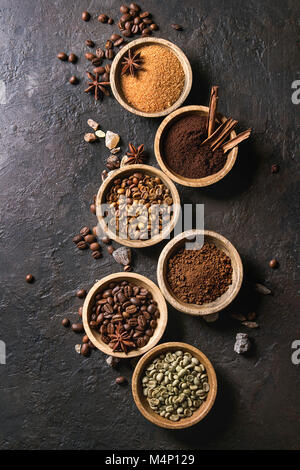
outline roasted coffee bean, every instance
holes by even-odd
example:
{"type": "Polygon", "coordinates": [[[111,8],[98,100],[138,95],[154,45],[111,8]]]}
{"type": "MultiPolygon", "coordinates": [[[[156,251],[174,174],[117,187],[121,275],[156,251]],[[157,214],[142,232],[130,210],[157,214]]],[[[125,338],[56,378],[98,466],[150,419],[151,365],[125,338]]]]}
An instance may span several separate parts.
{"type": "Polygon", "coordinates": [[[85,289],[80,289],[76,292],[76,296],[79,298],[83,298],[85,297],[87,293],[85,289]]]}
{"type": "Polygon", "coordinates": [[[95,58],[95,55],[93,53],[89,52],[85,53],[85,58],[90,61],[95,58]]]}
{"type": "Polygon", "coordinates": [[[83,308],[81,305],[78,310],[78,314],[81,318],[82,317],[83,309],[83,308]]]}
{"type": "Polygon", "coordinates": [[[95,204],[91,204],[90,206],[90,210],[95,216],[96,214],[96,205],[95,204]]]}
{"type": "Polygon", "coordinates": [[[108,24],[111,25],[115,22],[114,21],[113,18],[109,17],[111,18],[108,18],[108,24]]]}
{"type": "Polygon", "coordinates": [[[108,73],[109,75],[111,68],[111,64],[107,64],[106,63],[105,68],[106,73],[108,73]]]}
{"type": "Polygon", "coordinates": [[[123,376],[119,376],[121,377],[117,377],[116,380],[116,384],[120,385],[124,385],[127,384],[127,379],[123,376]]]}
{"type": "Polygon", "coordinates": [[[155,23],[151,23],[153,24],[150,24],[149,28],[154,31],[157,30],[158,30],[158,25],[155,23]]]}
{"type": "Polygon", "coordinates": [[[82,20],[87,21],[91,20],[90,19],[90,15],[89,12],[85,11],[82,13],[82,20]]]}
{"type": "Polygon", "coordinates": [[[84,343],[88,343],[89,341],[89,337],[86,335],[84,335],[82,339],[83,344],[84,343]]]}
{"type": "Polygon", "coordinates": [[[78,58],[74,53],[71,53],[68,58],[68,60],[69,62],[74,64],[75,63],[77,62],[78,58]]]}
{"type": "Polygon", "coordinates": [[[137,34],[139,32],[139,28],[138,25],[133,25],[131,29],[131,31],[133,34],[137,34]]]}
{"type": "Polygon", "coordinates": [[[66,53],[62,52],[61,52],[57,54],[57,58],[61,60],[62,61],[67,61],[68,59],[68,55],[66,53]]]}
{"type": "Polygon", "coordinates": [[[86,226],[84,227],[82,227],[80,231],[80,235],[83,237],[84,237],[90,233],[90,228],[86,226]]]}
{"type": "Polygon", "coordinates": [[[105,57],[109,60],[112,60],[114,57],[114,53],[113,49],[107,49],[105,53],[105,57]]]}
{"type": "Polygon", "coordinates": [[[74,332],[78,333],[82,333],[84,330],[83,324],[81,323],[73,323],[71,327],[74,332]]]}
{"type": "Polygon", "coordinates": [[[108,253],[111,254],[112,254],[115,249],[114,248],[112,245],[108,245],[107,248],[108,253]]]}
{"type": "Polygon", "coordinates": [[[98,250],[92,252],[92,257],[95,259],[100,259],[102,257],[102,253],[98,250]]]}
{"type": "Polygon", "coordinates": [[[101,238],[101,241],[105,244],[109,244],[111,243],[111,239],[107,236],[105,236],[101,238]]]}
{"type": "Polygon", "coordinates": [[[90,244],[90,249],[93,251],[99,251],[101,248],[98,242],[94,242],[90,244]]]}
{"type": "Polygon", "coordinates": [[[114,43],[119,39],[122,37],[118,34],[115,33],[111,35],[110,40],[114,43]]]}
{"type": "Polygon", "coordinates": [[[129,9],[126,5],[121,5],[120,10],[121,13],[123,14],[128,13],[129,9]]]}
{"type": "Polygon", "coordinates": [[[89,344],[84,343],[81,347],[81,352],[80,350],[82,356],[88,357],[90,354],[90,349],[89,344]]]}
{"type": "Polygon", "coordinates": [[[79,81],[77,77],[75,76],[71,76],[69,80],[70,84],[73,84],[74,85],[78,83],[79,81]]]}
{"type": "Polygon", "coordinates": [[[271,173],[274,174],[278,173],[280,168],[278,164],[273,164],[271,167],[271,173]]]}
{"type": "Polygon", "coordinates": [[[114,44],[117,48],[119,46],[124,42],[124,38],[121,37],[115,41],[114,44]]]}
{"type": "Polygon", "coordinates": [[[144,24],[149,25],[153,24],[152,23],[152,19],[148,18],[145,18],[142,20],[144,24]]]}
{"type": "Polygon", "coordinates": [[[132,18],[130,14],[128,13],[125,14],[124,13],[120,19],[120,22],[125,24],[126,22],[131,20],[132,18]]]}
{"type": "Polygon", "coordinates": [[[103,61],[103,59],[101,58],[96,57],[94,58],[93,58],[91,62],[93,66],[94,65],[96,67],[101,66],[101,65],[103,61]]]}
{"type": "Polygon", "coordinates": [[[181,25],[177,24],[171,24],[171,27],[176,30],[178,31],[182,31],[183,29],[183,27],[181,25]]]}
{"type": "Polygon", "coordinates": [[[137,340],[137,344],[138,348],[141,348],[145,346],[146,345],[146,341],[145,341],[144,337],[139,337],[137,340]]]}
{"type": "Polygon", "coordinates": [[[130,9],[129,12],[129,13],[133,19],[135,16],[137,16],[137,12],[133,11],[135,10],[130,9]]]}
{"type": "Polygon", "coordinates": [[[147,324],[147,321],[144,315],[139,315],[138,318],[138,325],[143,328],[145,328],[147,324]]]}
{"type": "Polygon", "coordinates": [[[105,48],[108,49],[112,49],[114,46],[112,40],[107,40],[105,44],[105,48]]]}
{"type": "Polygon", "coordinates": [[[156,310],[156,306],[152,304],[150,304],[147,309],[147,310],[150,314],[154,314],[156,310]]]}
{"type": "Polygon", "coordinates": [[[278,268],[279,264],[277,260],[276,259],[272,259],[269,263],[269,266],[273,269],[274,269],[278,268]]]}
{"type": "Polygon", "coordinates": [[[72,239],[74,240],[72,240],[74,244],[78,244],[79,242],[83,240],[83,237],[81,235],[77,235],[72,239]]]}
{"type": "Polygon", "coordinates": [[[69,327],[70,323],[70,320],[68,318],[64,318],[62,321],[62,325],[65,327],[69,327]]]}
{"type": "Polygon", "coordinates": [[[88,244],[90,244],[96,241],[96,239],[94,235],[90,234],[89,234],[85,236],[84,239],[88,244]]]}
{"type": "Polygon", "coordinates": [[[95,44],[92,40],[88,39],[87,41],[86,39],[86,45],[89,47],[93,48],[95,45],[95,44]]]}
{"type": "Polygon", "coordinates": [[[98,17],[98,21],[102,23],[107,23],[108,21],[108,16],[105,14],[100,14],[98,17]]]}
{"type": "Polygon", "coordinates": [[[96,68],[94,68],[93,71],[94,74],[98,73],[99,75],[103,75],[105,72],[105,68],[102,66],[96,68]]]}
{"type": "Polygon", "coordinates": [[[147,37],[151,35],[152,33],[152,31],[148,28],[144,28],[146,29],[143,29],[142,33],[142,37],[147,37]]]}
{"type": "Polygon", "coordinates": [[[79,241],[77,244],[77,248],[81,250],[84,250],[88,248],[88,244],[84,241],[79,241]]]}
{"type": "Polygon", "coordinates": [[[146,30],[146,26],[145,23],[141,22],[139,25],[139,29],[141,33],[145,28],[146,30]]]}
{"type": "Polygon", "coordinates": [[[139,12],[141,9],[141,8],[138,4],[134,3],[132,3],[129,5],[129,9],[135,11],[135,12],[139,12]]]}
{"type": "Polygon", "coordinates": [[[131,30],[131,28],[133,24],[133,22],[131,21],[127,21],[124,26],[125,26],[126,31],[127,30],[131,30]]]}
{"type": "Polygon", "coordinates": [[[31,274],[27,274],[25,278],[26,282],[29,283],[33,283],[35,279],[33,275],[31,274]]]}
{"type": "Polygon", "coordinates": [[[146,336],[150,337],[153,336],[153,330],[151,329],[149,329],[145,331],[146,336]]]}
{"type": "MultiPolygon", "coordinates": [[[[105,72],[102,77],[103,81],[109,81],[109,74],[106,72],[105,72]]],[[[117,167],[112,168],[112,169],[119,168],[119,164],[117,167]]]]}
{"type": "Polygon", "coordinates": [[[96,56],[99,58],[103,58],[105,53],[104,52],[101,48],[97,48],[96,51],[96,56]]]}
{"type": "Polygon", "coordinates": [[[146,12],[142,12],[139,16],[141,17],[139,18],[145,19],[143,18],[151,17],[151,15],[148,11],[144,11],[146,12]]]}
{"type": "Polygon", "coordinates": [[[127,37],[131,37],[132,36],[132,32],[129,30],[124,30],[123,35],[123,36],[127,37]]]}

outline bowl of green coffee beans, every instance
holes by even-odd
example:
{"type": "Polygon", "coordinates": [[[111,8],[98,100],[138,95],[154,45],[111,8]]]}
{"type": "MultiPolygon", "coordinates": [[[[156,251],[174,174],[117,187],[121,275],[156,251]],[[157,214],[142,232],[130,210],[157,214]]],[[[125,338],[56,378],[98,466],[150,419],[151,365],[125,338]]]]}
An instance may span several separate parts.
{"type": "Polygon", "coordinates": [[[135,402],[139,410],[146,419],[160,427],[172,429],[183,429],[194,425],[203,419],[211,409],[215,401],[217,390],[217,378],[212,364],[202,351],[188,344],[179,342],[170,342],[156,346],[143,356],[136,366],[132,380],[132,391],[135,402]]]}

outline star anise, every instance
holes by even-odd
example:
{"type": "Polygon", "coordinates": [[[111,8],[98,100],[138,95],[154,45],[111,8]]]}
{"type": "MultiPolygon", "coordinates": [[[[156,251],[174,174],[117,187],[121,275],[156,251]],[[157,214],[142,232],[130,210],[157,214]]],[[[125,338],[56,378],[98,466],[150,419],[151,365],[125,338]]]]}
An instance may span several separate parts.
{"type": "Polygon", "coordinates": [[[124,58],[122,62],[122,75],[128,73],[132,76],[134,76],[138,69],[141,69],[142,59],[140,56],[142,52],[136,52],[133,56],[133,54],[130,49],[127,54],[124,58]]]}
{"type": "Polygon", "coordinates": [[[97,100],[99,100],[102,95],[110,96],[109,95],[109,91],[106,87],[110,86],[110,82],[100,81],[99,80],[99,74],[94,75],[90,72],[86,72],[88,77],[90,80],[90,82],[88,82],[88,88],[83,91],[87,93],[90,92],[94,93],[96,101],[97,100]]]}
{"type": "Polygon", "coordinates": [[[127,152],[127,156],[129,157],[126,163],[129,164],[140,164],[144,163],[146,156],[145,158],[144,149],[144,144],[143,144],[136,148],[132,143],[129,143],[129,150],[131,150],[127,152]]]}
{"type": "Polygon", "coordinates": [[[131,336],[127,331],[122,331],[123,328],[121,322],[119,322],[116,329],[114,334],[112,334],[108,335],[110,339],[109,346],[114,350],[112,351],[120,350],[127,354],[127,349],[130,348],[136,348],[135,344],[131,341],[130,342],[131,336]]]}

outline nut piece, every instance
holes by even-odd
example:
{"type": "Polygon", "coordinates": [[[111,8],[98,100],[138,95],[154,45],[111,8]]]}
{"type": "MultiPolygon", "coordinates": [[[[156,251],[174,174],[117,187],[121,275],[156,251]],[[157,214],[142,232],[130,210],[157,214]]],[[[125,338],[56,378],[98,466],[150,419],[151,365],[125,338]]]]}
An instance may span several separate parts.
{"type": "Polygon", "coordinates": [[[117,367],[118,363],[119,365],[120,360],[119,358],[111,356],[107,356],[106,361],[107,364],[111,367],[117,367]]]}
{"type": "Polygon", "coordinates": [[[104,138],[106,134],[101,130],[97,130],[95,133],[98,138],[104,138]]]}
{"type": "Polygon", "coordinates": [[[125,156],[122,157],[120,167],[121,165],[121,168],[125,166],[128,162],[129,158],[126,154],[125,156]]]}
{"type": "Polygon", "coordinates": [[[127,247],[123,246],[115,250],[112,254],[116,262],[125,266],[130,265],[131,259],[131,249],[127,247]]]}
{"type": "Polygon", "coordinates": [[[84,136],[84,140],[89,143],[95,142],[97,140],[97,136],[95,134],[91,133],[86,133],[84,136]]]}
{"type": "Polygon", "coordinates": [[[118,169],[120,166],[120,162],[117,156],[115,155],[111,155],[107,158],[106,163],[106,167],[110,170],[118,169]]]}
{"type": "Polygon", "coordinates": [[[92,119],[88,119],[87,124],[95,131],[97,131],[99,127],[99,124],[92,119]]]}
{"type": "Polygon", "coordinates": [[[234,351],[238,354],[243,354],[250,350],[251,344],[248,335],[244,333],[237,333],[236,337],[236,341],[234,347],[234,351]]]}
{"type": "Polygon", "coordinates": [[[111,131],[107,131],[105,140],[105,144],[107,148],[112,149],[116,147],[120,139],[119,135],[111,131]]]}
{"type": "Polygon", "coordinates": [[[81,350],[81,344],[77,344],[76,343],[75,348],[76,353],[80,354],[81,350]]]}

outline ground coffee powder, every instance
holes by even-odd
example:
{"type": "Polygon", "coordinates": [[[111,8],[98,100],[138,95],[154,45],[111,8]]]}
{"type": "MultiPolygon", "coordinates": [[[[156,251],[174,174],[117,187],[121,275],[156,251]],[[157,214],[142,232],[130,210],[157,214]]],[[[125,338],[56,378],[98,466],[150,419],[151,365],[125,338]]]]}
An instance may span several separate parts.
{"type": "Polygon", "coordinates": [[[201,146],[201,144],[207,137],[206,125],[207,123],[207,118],[198,114],[184,116],[174,123],[167,131],[162,144],[163,152],[163,159],[170,169],[174,171],[178,174],[190,178],[202,178],[218,172],[223,168],[226,162],[227,158],[222,149],[220,148],[213,152],[210,149],[208,145],[201,146]]]}
{"type": "Polygon", "coordinates": [[[213,244],[209,243],[204,243],[203,247],[198,250],[187,250],[182,248],[169,259],[168,264],[167,280],[172,291],[181,301],[200,305],[214,301],[224,293],[232,282],[232,267],[230,258],[213,244]]]}

